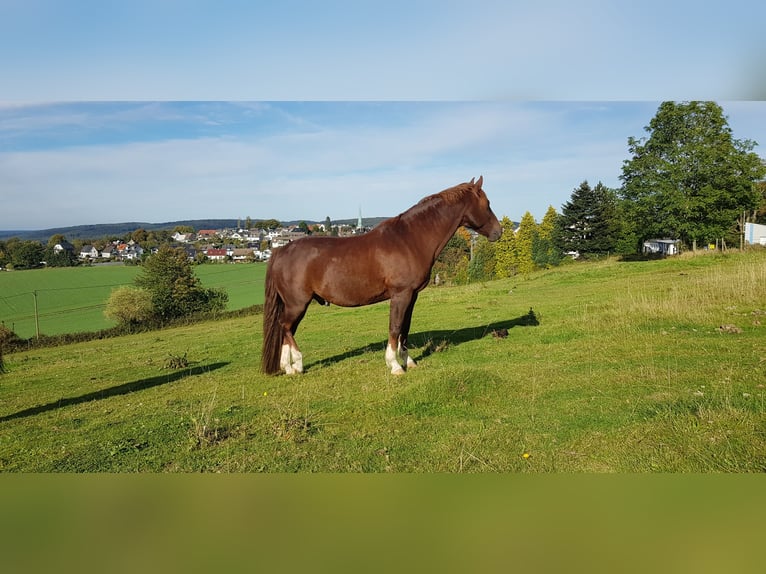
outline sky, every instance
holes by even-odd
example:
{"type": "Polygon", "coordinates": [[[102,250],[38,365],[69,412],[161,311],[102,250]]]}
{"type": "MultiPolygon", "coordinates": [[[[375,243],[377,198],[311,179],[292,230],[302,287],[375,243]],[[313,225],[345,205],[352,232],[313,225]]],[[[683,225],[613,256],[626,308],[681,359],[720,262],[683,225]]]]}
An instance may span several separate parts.
{"type": "MultiPolygon", "coordinates": [[[[363,216],[393,216],[407,209],[421,198],[475,177],[484,176],[484,188],[496,213],[518,221],[527,210],[539,221],[551,204],[558,212],[582,180],[618,188],[623,160],[629,159],[628,136],[642,137],[659,104],[653,102],[181,102],[91,102],[0,105],[0,170],[4,197],[0,229],[42,229],[74,225],[130,221],[155,223],[188,219],[235,218],[294,220],[355,219],[361,209],[363,216]]],[[[766,102],[723,102],[735,138],[766,142],[766,102]]]]}
{"type": "Polygon", "coordinates": [[[279,2],[176,0],[95,1],[0,0],[0,230],[33,229],[128,221],[156,222],[208,218],[344,219],[396,215],[427,195],[481,175],[495,212],[517,220],[528,210],[539,220],[549,205],[559,210],[582,180],[617,187],[629,137],[640,137],[662,100],[714,99],[722,105],[736,138],[761,142],[756,151],[766,157],[766,49],[761,41],[766,4],[742,0],[723,3],[595,0],[564,2],[390,0],[386,2],[283,0],[279,2]]]}

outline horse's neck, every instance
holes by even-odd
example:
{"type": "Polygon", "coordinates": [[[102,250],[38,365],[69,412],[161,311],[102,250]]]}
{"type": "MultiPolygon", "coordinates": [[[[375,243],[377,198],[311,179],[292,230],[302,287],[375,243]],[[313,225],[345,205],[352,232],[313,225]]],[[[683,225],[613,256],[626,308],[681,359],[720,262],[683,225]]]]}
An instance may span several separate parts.
{"type": "Polygon", "coordinates": [[[423,234],[426,240],[424,247],[424,252],[433,253],[433,261],[436,259],[461,224],[464,208],[461,202],[449,204],[443,202],[438,206],[433,207],[428,214],[421,219],[420,225],[429,227],[434,232],[423,234]]]}

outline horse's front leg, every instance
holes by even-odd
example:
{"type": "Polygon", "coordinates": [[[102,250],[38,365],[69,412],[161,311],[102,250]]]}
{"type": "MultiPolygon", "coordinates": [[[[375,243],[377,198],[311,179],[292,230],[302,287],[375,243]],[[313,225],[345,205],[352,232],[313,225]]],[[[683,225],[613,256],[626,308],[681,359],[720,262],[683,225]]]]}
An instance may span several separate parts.
{"type": "MultiPolygon", "coordinates": [[[[388,342],[385,354],[386,365],[390,368],[393,375],[402,375],[406,371],[398,361],[402,347],[402,342],[401,338],[405,324],[409,329],[408,309],[410,309],[410,317],[413,296],[412,292],[404,292],[392,296],[390,306],[389,333],[388,342]]],[[[405,350],[404,365],[408,363],[405,350]]],[[[405,334],[405,346],[406,344],[406,332],[405,334]]]]}

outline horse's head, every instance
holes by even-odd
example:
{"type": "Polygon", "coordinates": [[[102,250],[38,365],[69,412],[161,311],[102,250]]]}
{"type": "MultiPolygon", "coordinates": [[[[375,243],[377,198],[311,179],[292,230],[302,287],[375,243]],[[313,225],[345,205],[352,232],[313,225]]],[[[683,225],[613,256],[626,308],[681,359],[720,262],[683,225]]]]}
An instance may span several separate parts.
{"type": "Polygon", "coordinates": [[[496,241],[502,235],[503,229],[501,225],[490,207],[489,201],[482,188],[483,178],[481,175],[475,183],[473,178],[469,184],[471,188],[466,195],[469,199],[467,208],[461,224],[474,230],[488,238],[489,241],[496,241]]]}

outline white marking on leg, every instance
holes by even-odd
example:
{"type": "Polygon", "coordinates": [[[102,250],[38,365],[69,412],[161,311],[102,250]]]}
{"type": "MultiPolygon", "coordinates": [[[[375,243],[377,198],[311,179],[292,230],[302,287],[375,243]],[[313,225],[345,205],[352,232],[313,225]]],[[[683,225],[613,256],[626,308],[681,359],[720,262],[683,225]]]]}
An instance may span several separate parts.
{"type": "Polygon", "coordinates": [[[280,365],[282,370],[287,374],[293,374],[293,369],[291,363],[291,350],[289,344],[283,344],[281,350],[280,365]]]}
{"type": "Polygon", "coordinates": [[[402,346],[400,341],[398,347],[398,353],[402,364],[407,366],[405,368],[416,367],[417,365],[413,359],[409,356],[409,352],[407,348],[402,346]]]}
{"type": "Polygon", "coordinates": [[[400,365],[397,360],[397,353],[389,343],[387,346],[385,354],[385,358],[387,366],[391,369],[391,373],[395,375],[400,375],[404,373],[404,371],[400,365]]]}
{"type": "Polygon", "coordinates": [[[296,348],[291,348],[291,353],[293,364],[293,368],[295,373],[303,373],[303,360],[302,353],[296,348]]]}

